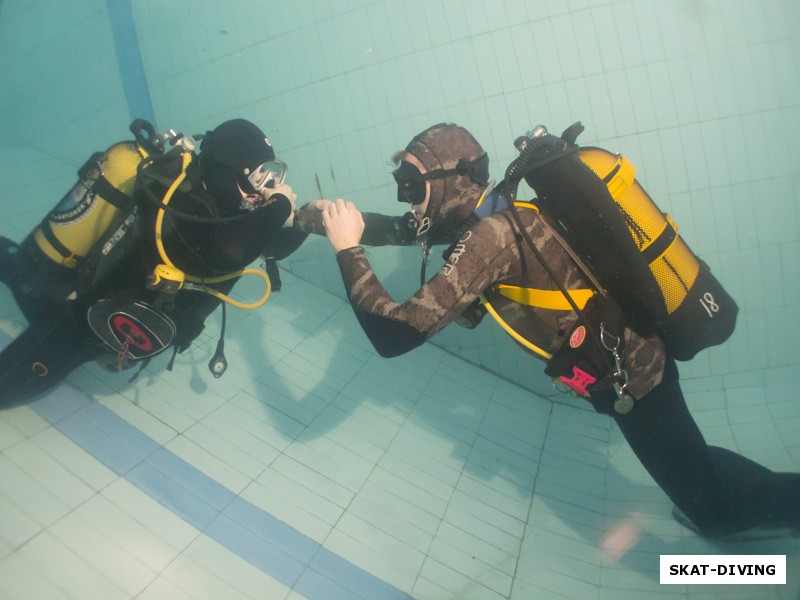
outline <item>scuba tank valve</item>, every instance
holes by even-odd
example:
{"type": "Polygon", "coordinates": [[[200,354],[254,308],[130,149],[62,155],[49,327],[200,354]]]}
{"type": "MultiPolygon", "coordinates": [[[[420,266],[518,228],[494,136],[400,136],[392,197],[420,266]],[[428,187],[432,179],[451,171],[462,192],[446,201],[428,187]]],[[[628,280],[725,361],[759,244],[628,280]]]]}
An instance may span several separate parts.
{"type": "Polygon", "coordinates": [[[143,148],[147,150],[149,154],[159,155],[163,154],[168,143],[173,145],[180,136],[172,129],[159,133],[156,132],[154,126],[148,121],[144,119],[135,119],[131,124],[129,129],[134,135],[137,143],[143,148]]]}
{"type": "Polygon", "coordinates": [[[538,125],[524,135],[519,137],[514,141],[514,145],[519,152],[523,152],[526,148],[529,142],[534,139],[546,135],[548,132],[545,126],[542,125],[538,125]]]}

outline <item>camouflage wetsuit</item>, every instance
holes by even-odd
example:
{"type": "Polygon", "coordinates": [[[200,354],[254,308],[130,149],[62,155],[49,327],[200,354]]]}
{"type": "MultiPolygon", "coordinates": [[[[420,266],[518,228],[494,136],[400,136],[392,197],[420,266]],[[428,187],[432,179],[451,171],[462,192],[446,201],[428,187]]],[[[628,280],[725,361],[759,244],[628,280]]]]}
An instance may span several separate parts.
{"type": "MultiPolygon", "coordinates": [[[[405,303],[399,305],[388,295],[369,266],[362,247],[341,251],[337,256],[349,298],[366,333],[380,354],[386,357],[396,356],[419,345],[437,333],[462,313],[482,293],[497,283],[558,292],[542,265],[524,244],[516,232],[507,210],[484,219],[464,233],[442,269],[405,303]]],[[[625,332],[625,363],[630,379],[629,388],[634,398],[641,398],[660,382],[665,363],[664,344],[656,337],[644,338],[626,327],[625,332]]],[[[592,287],[550,230],[533,210],[525,210],[521,215],[535,244],[568,290],[592,287]]],[[[576,324],[577,316],[572,310],[558,311],[519,305],[518,318],[535,322],[540,336],[533,343],[550,354],[556,354],[576,324]]]]}
{"type": "MultiPolygon", "coordinates": [[[[707,445],[687,408],[679,385],[676,364],[666,356],[663,344],[658,338],[643,338],[626,327],[624,361],[630,377],[630,391],[637,400],[635,408],[626,416],[613,412],[614,391],[607,389],[592,394],[591,402],[598,411],[613,415],[635,454],[668,496],[707,534],[722,534],[764,526],[800,526],[800,475],[775,473],[731,451],[707,445]]],[[[498,282],[548,289],[554,288],[539,264],[525,248],[520,260],[521,243],[505,213],[486,218],[462,236],[463,246],[456,263],[453,256],[418,292],[402,304],[393,301],[372,270],[361,246],[340,251],[337,255],[346,290],[360,324],[380,354],[387,357],[399,355],[423,343],[456,318],[483,291],[498,282]]],[[[569,289],[588,286],[581,273],[533,211],[524,211],[528,232],[569,289]]],[[[577,319],[572,311],[550,311],[520,306],[519,317],[540,319],[542,336],[538,343],[549,352],[557,352],[577,319]]],[[[369,228],[364,237],[370,239],[369,228]]]]}
{"type": "MultiPolygon", "coordinates": [[[[498,212],[466,227],[486,185],[470,175],[469,163],[475,164],[484,151],[464,128],[451,124],[439,124],[417,135],[404,151],[422,163],[430,177],[424,178],[420,172],[406,180],[399,176],[413,171],[406,165],[395,172],[399,200],[420,206],[427,193],[425,218],[433,224],[427,233],[429,243],[452,243],[446,264],[409,299],[399,304],[390,297],[370,267],[362,246],[339,250],[337,258],[349,300],[364,331],[380,354],[389,358],[416,348],[472,307],[476,298],[500,283],[543,290],[559,289],[517,232],[508,211],[498,212]]],[[[705,534],[722,535],[760,528],[793,528],[800,531],[800,474],[775,473],[733,452],[707,444],[687,408],[679,382],[677,366],[658,338],[646,338],[623,326],[625,343],[621,350],[622,365],[629,375],[629,391],[636,399],[634,409],[623,415],[612,408],[616,395],[610,384],[590,386],[591,402],[597,411],[612,415],[638,459],[673,502],[705,534]]],[[[577,316],[572,310],[556,310],[517,305],[505,315],[505,323],[523,325],[535,345],[558,358],[576,324],[577,316]]],[[[519,215],[536,248],[550,267],[553,275],[568,290],[591,287],[565,248],[532,210],[523,210],[519,215]]],[[[414,242],[403,234],[403,220],[364,213],[366,228],[360,242],[367,245],[409,244],[414,242]]],[[[303,229],[321,233],[318,224],[307,223],[301,213],[300,222],[303,229]]]]}

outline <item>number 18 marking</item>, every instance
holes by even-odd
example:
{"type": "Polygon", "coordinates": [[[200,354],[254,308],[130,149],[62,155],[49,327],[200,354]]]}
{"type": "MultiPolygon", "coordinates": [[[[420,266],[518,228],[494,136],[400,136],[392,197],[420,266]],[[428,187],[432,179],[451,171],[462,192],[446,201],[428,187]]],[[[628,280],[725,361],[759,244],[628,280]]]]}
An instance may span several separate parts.
{"type": "Polygon", "coordinates": [[[710,292],[706,292],[699,300],[701,306],[705,309],[711,319],[714,317],[714,313],[717,313],[720,309],[719,305],[715,301],[714,297],[710,292]]]}

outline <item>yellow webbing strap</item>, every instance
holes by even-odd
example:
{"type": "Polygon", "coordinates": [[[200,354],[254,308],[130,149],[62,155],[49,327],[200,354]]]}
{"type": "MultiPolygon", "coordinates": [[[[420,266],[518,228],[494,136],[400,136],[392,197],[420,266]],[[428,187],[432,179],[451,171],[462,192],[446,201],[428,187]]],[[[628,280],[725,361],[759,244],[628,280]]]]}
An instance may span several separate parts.
{"type": "MultiPolygon", "coordinates": [[[[560,290],[545,290],[515,286],[504,284],[498,284],[497,289],[499,294],[517,303],[540,309],[570,311],[574,309],[568,300],[560,290]]],[[[514,329],[497,311],[485,295],[481,295],[481,302],[493,319],[516,341],[525,348],[547,360],[552,359],[552,354],[534,344],[514,329]]],[[[579,309],[583,309],[591,297],[595,295],[596,291],[592,289],[577,289],[568,291],[569,295],[575,303],[579,309]]],[[[523,208],[531,208],[539,213],[538,207],[529,202],[515,202],[515,206],[523,208]]]]}
{"type": "MultiPolygon", "coordinates": [[[[560,290],[544,290],[532,288],[526,288],[502,284],[498,284],[498,290],[500,294],[518,303],[533,307],[551,310],[573,310],[569,302],[560,290]]],[[[579,308],[583,309],[588,301],[596,292],[591,289],[576,289],[568,291],[570,296],[579,308]]]]}
{"type": "Polygon", "coordinates": [[[55,263],[71,269],[77,268],[79,261],[85,258],[74,253],[64,246],[54,234],[47,218],[46,217],[34,231],[34,239],[42,252],[55,263]]]}

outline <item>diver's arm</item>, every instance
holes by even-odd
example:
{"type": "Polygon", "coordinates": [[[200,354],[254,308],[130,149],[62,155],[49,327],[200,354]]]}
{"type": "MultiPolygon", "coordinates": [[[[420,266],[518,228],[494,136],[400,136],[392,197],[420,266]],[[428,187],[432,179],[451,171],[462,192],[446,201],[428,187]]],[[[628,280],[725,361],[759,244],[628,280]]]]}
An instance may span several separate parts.
{"type": "Polygon", "coordinates": [[[442,269],[415,294],[401,305],[395,302],[380,283],[370,266],[363,249],[359,244],[364,227],[362,215],[352,203],[339,199],[323,211],[323,223],[331,246],[336,252],[346,291],[360,324],[378,352],[385,357],[397,356],[419,346],[464,312],[484,290],[496,281],[502,280],[521,271],[520,250],[511,222],[504,219],[486,219],[464,233],[442,269]]]}
{"type": "Polygon", "coordinates": [[[518,246],[512,235],[499,237],[488,227],[479,224],[471,233],[470,238],[455,264],[449,262],[415,294],[402,304],[395,302],[384,288],[371,268],[362,247],[358,246],[344,249],[336,254],[348,296],[361,326],[380,355],[386,357],[398,356],[420,345],[438,332],[469,308],[478,296],[494,282],[517,274],[520,268],[518,246]]]}
{"type": "MultiPolygon", "coordinates": [[[[362,244],[370,246],[400,246],[411,245],[415,242],[417,224],[412,213],[408,212],[401,216],[391,216],[368,212],[362,213],[365,227],[361,240],[362,244]]],[[[297,211],[294,222],[294,228],[299,231],[321,235],[327,235],[322,224],[322,212],[330,201],[324,200],[318,200],[306,204],[297,211]]]]}
{"type": "Polygon", "coordinates": [[[346,290],[355,314],[363,330],[379,354],[383,357],[388,358],[401,355],[421,345],[427,338],[424,332],[410,321],[392,316],[401,306],[393,301],[372,270],[361,246],[357,246],[337,252],[337,257],[346,290]],[[370,306],[371,301],[376,301],[375,305],[370,306]]]}
{"type": "Polygon", "coordinates": [[[281,260],[287,257],[299,248],[310,234],[293,227],[291,228],[286,227],[278,231],[271,247],[272,251],[267,258],[273,258],[276,260],[281,260]]]}
{"type": "Polygon", "coordinates": [[[408,212],[401,216],[390,216],[377,213],[368,213],[362,213],[365,225],[361,243],[370,246],[383,246],[387,245],[398,246],[411,245],[415,243],[416,237],[417,222],[412,212],[408,212]]]}
{"type": "Polygon", "coordinates": [[[309,234],[325,235],[325,231],[322,225],[322,213],[325,207],[330,201],[321,199],[307,203],[298,209],[295,214],[293,222],[293,229],[309,234]]]}

